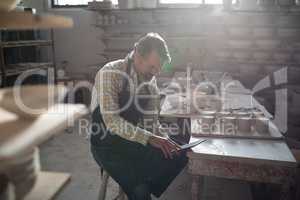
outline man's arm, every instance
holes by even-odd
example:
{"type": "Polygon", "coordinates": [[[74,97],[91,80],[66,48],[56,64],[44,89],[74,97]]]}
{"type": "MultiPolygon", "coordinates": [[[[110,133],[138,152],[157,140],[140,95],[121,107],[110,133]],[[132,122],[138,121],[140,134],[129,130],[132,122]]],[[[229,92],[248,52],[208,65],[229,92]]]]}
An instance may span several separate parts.
{"type": "Polygon", "coordinates": [[[152,134],[152,133],[144,129],[138,127],[129,122],[123,118],[119,114],[120,109],[118,101],[119,95],[119,91],[121,90],[122,82],[124,78],[118,71],[112,70],[100,70],[96,76],[95,85],[99,101],[102,116],[107,129],[108,129],[114,133],[125,139],[139,143],[145,145],[148,143],[149,138],[152,134]]]}
{"type": "Polygon", "coordinates": [[[144,129],[135,126],[127,121],[119,115],[118,93],[119,93],[121,87],[122,77],[120,74],[109,71],[100,71],[97,75],[95,85],[98,95],[100,102],[100,107],[102,116],[106,127],[114,133],[125,139],[132,141],[137,142],[143,145],[149,144],[154,147],[160,149],[163,153],[166,159],[173,157],[173,152],[178,154],[177,150],[181,148],[176,144],[167,138],[156,136],[150,132],[144,129]]]}

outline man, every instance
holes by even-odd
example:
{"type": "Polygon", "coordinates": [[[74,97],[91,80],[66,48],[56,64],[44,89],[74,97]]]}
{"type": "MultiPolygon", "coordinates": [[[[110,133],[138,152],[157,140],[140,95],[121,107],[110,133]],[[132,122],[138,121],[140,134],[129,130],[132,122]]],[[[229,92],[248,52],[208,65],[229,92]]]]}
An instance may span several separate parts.
{"type": "Polygon", "coordinates": [[[97,163],[106,170],[115,181],[118,182],[130,200],[151,200],[151,194],[159,197],[187,163],[187,158],[184,152],[177,152],[181,148],[166,135],[159,127],[158,117],[159,95],[155,77],[161,70],[162,66],[171,60],[166,43],[160,35],[156,33],[149,33],[136,43],[133,51],[129,53],[125,59],[111,62],[105,65],[97,74],[95,80],[95,85],[92,98],[93,116],[91,143],[91,151],[97,163]]]}

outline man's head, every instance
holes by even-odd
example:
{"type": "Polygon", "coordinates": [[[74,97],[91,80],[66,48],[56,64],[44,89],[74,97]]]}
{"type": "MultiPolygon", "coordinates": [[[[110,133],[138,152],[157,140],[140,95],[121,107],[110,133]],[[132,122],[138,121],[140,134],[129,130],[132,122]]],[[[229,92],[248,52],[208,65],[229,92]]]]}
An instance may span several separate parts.
{"type": "Polygon", "coordinates": [[[140,39],[135,45],[134,55],[134,59],[135,67],[138,73],[140,73],[145,76],[145,78],[149,80],[160,72],[163,65],[171,62],[171,58],[168,49],[167,45],[163,38],[157,33],[148,33],[148,34],[140,39]]]}

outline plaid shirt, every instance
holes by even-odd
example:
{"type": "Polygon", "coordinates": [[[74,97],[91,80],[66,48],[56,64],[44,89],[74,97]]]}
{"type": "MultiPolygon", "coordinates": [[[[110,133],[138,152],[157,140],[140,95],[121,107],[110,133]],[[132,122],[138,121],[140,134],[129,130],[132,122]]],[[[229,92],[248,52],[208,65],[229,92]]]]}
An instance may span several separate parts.
{"type": "Polygon", "coordinates": [[[102,117],[107,129],[125,139],[146,145],[150,136],[154,134],[162,136],[166,136],[164,132],[160,128],[159,130],[158,112],[160,104],[159,91],[157,86],[155,76],[151,81],[145,82],[141,74],[137,74],[132,64],[129,74],[129,82],[126,89],[132,94],[145,95],[151,95],[143,109],[147,112],[143,114],[143,119],[136,126],[129,122],[119,115],[119,95],[124,86],[124,81],[127,69],[128,57],[133,55],[131,53],[124,59],[111,62],[107,64],[100,70],[98,72],[95,79],[95,83],[92,98],[92,108],[100,105],[102,117]]]}

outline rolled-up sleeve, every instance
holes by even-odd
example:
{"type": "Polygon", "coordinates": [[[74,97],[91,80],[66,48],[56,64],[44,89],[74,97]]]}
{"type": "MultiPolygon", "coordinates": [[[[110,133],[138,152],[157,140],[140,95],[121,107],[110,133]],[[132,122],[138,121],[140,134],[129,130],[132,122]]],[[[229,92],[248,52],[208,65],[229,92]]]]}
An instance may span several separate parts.
{"type": "Polygon", "coordinates": [[[119,93],[122,87],[123,79],[121,72],[117,70],[101,70],[96,74],[95,84],[95,88],[97,92],[100,107],[102,116],[107,129],[108,129],[113,133],[118,135],[121,137],[130,141],[137,142],[143,145],[147,145],[150,135],[151,137],[152,133],[146,130],[136,126],[126,120],[120,116],[120,109],[118,101],[119,97],[119,93]]]}

